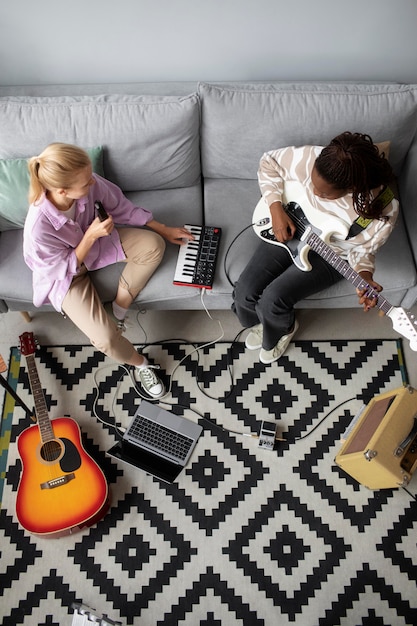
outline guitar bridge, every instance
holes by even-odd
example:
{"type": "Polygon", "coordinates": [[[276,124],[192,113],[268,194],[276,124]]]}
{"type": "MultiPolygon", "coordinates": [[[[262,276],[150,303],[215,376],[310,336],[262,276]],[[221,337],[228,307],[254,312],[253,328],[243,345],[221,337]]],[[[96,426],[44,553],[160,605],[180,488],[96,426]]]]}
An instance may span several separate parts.
{"type": "Polygon", "coordinates": [[[65,475],[64,475],[46,482],[40,484],[41,489],[51,489],[62,486],[63,485],[76,478],[74,473],[70,473],[65,475]]]}

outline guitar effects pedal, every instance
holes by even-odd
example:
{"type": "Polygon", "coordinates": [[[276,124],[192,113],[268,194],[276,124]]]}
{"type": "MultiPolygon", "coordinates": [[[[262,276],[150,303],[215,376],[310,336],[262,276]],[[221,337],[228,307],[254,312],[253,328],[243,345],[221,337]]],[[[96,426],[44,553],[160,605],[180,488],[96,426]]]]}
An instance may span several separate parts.
{"type": "Polygon", "coordinates": [[[270,450],[273,450],[275,443],[276,433],[277,429],[277,425],[272,422],[262,421],[260,429],[258,445],[259,447],[270,450]]]}

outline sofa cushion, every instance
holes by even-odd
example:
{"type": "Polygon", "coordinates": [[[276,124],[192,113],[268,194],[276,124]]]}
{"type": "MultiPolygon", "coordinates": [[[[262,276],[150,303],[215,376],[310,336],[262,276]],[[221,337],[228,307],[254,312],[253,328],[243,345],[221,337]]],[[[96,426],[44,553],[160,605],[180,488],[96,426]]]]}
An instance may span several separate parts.
{"type": "Polygon", "coordinates": [[[50,142],[59,141],[81,145],[101,145],[105,148],[104,161],[106,176],[126,191],[144,190],[183,187],[195,184],[200,174],[199,141],[199,99],[196,93],[185,97],[167,96],[135,96],[121,95],[34,97],[0,97],[0,158],[26,157],[41,152],[50,142]]]}
{"type": "MultiPolygon", "coordinates": [[[[29,173],[28,168],[27,159],[21,158],[19,159],[0,159],[0,230],[3,231],[16,228],[21,228],[24,224],[28,208],[29,173]]],[[[86,149],[90,157],[92,163],[93,171],[104,177],[102,151],[102,147],[94,147],[96,148],[86,149]]]]}
{"type": "Polygon", "coordinates": [[[264,152],[290,145],[326,145],[335,136],[344,131],[361,132],[369,134],[375,142],[390,141],[390,160],[395,172],[399,172],[413,139],[417,122],[417,86],[396,84],[363,84],[337,83],[329,84],[297,83],[256,83],[244,85],[199,83],[199,88],[202,110],[202,130],[201,135],[203,176],[211,178],[256,179],[260,157],[264,152]]]}

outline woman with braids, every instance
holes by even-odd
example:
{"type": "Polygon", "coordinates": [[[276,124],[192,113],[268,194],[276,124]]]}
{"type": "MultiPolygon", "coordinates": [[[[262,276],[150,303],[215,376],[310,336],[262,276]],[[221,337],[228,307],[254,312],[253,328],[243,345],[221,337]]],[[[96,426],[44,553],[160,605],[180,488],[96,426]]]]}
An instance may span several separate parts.
{"type": "MultiPolygon", "coordinates": [[[[350,264],[375,291],[381,291],[382,287],[373,278],[376,251],[386,242],[394,226],[400,206],[388,186],[393,178],[393,172],[385,156],[366,134],[345,132],[335,137],[327,147],[311,146],[289,147],[268,152],[261,157],[258,179],[262,195],[270,210],[274,235],[279,242],[284,243],[292,239],[296,231],[294,224],[283,208],[282,202],[285,184],[297,182],[302,185],[304,194],[312,208],[323,215],[322,225],[313,224],[321,229],[328,219],[340,226],[341,236],[335,230],[329,243],[333,250],[350,264]]],[[[233,309],[243,326],[250,329],[245,344],[248,349],[260,349],[260,362],[267,364],[278,360],[285,351],[298,328],[294,307],[297,302],[328,287],[342,279],[341,274],[310,248],[308,255],[312,267],[311,271],[302,271],[293,262],[285,248],[262,241],[235,285],[233,309]]],[[[376,305],[376,299],[371,299],[365,290],[358,291],[359,301],[366,311],[376,305]]]]}

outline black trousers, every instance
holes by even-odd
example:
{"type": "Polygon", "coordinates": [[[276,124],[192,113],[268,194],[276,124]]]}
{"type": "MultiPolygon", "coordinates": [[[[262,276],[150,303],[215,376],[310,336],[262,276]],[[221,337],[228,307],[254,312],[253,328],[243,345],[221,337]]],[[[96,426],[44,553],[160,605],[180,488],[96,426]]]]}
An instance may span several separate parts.
{"type": "Polygon", "coordinates": [[[263,348],[270,351],[278,342],[280,338],[291,330],[295,320],[294,306],[299,301],[328,287],[342,279],[342,275],[313,251],[309,250],[309,260],[312,266],[311,272],[300,270],[293,262],[287,250],[282,247],[265,242],[261,242],[251,259],[239,278],[234,288],[234,301],[232,308],[243,327],[251,327],[261,322],[263,328],[263,348]]]}

